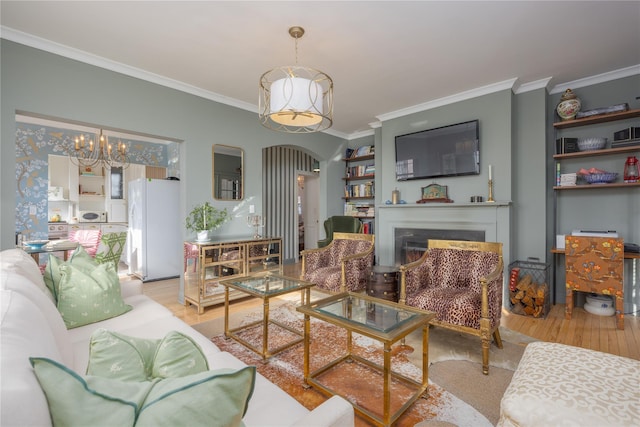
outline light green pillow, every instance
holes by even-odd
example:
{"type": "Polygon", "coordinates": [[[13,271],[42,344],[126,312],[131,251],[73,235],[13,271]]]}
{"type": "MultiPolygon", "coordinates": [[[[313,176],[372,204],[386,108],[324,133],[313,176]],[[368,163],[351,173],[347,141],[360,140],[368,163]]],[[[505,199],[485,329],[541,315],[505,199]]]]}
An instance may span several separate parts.
{"type": "Polygon", "coordinates": [[[90,342],[90,353],[87,374],[126,381],[143,381],[158,378],[172,378],[185,376],[209,370],[207,361],[199,345],[186,335],[176,331],[169,332],[162,340],[131,337],[103,329],[99,329],[93,332],[90,342]]]}
{"type": "Polygon", "coordinates": [[[156,339],[147,339],[127,336],[101,328],[93,332],[90,339],[90,348],[89,361],[86,374],[125,381],[146,381],[152,379],[152,368],[153,358],[160,340],[156,339]]]}
{"type": "Polygon", "coordinates": [[[59,268],[62,265],[71,264],[85,272],[91,272],[98,264],[86,251],[80,244],[73,252],[67,261],[64,261],[57,257],[51,254],[50,255],[43,275],[45,283],[53,295],[56,302],[58,298],[58,292],[61,275],[59,268]]]}
{"type": "Polygon", "coordinates": [[[98,377],[89,377],[83,378],[71,370],[56,362],[45,358],[29,358],[42,389],[46,395],[53,426],[133,426],[137,415],[154,384],[153,382],[126,382],[98,377]]]}
{"type": "Polygon", "coordinates": [[[78,427],[95,426],[166,426],[189,425],[240,426],[255,386],[256,366],[248,366],[239,370],[228,370],[208,371],[180,378],[157,379],[152,381],[138,382],[122,381],[99,377],[82,377],[57,362],[44,358],[29,358],[46,397],[54,426],[78,427]]]}
{"type": "Polygon", "coordinates": [[[61,277],[58,292],[58,300],[57,307],[68,329],[77,327],[118,316],[132,310],[131,306],[124,303],[121,294],[119,279],[112,263],[98,265],[89,273],[85,272],[71,264],[65,264],[60,266],[61,277]]]}
{"type": "Polygon", "coordinates": [[[242,418],[245,414],[254,389],[256,370],[255,366],[248,366],[239,370],[225,369],[213,371],[208,371],[179,378],[170,378],[159,380],[148,395],[140,412],[135,426],[148,426],[152,427],[163,426],[243,426],[242,418]]]}
{"type": "Polygon", "coordinates": [[[176,331],[172,331],[165,336],[158,345],[152,364],[152,378],[171,378],[180,377],[205,371],[209,369],[207,360],[202,351],[199,345],[188,336],[176,331]]]}

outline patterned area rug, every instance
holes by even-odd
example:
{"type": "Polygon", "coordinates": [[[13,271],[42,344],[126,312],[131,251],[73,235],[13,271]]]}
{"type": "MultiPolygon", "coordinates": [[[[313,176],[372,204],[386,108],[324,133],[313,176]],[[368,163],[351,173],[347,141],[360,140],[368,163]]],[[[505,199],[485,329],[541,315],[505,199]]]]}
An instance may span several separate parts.
{"type": "MultiPolygon", "coordinates": [[[[211,339],[221,350],[230,352],[247,364],[255,365],[260,373],[296,399],[307,408],[313,409],[326,399],[320,392],[303,388],[303,345],[299,344],[270,358],[268,363],[262,363],[261,357],[233,339],[225,339],[224,335],[217,335],[211,339]]],[[[491,426],[490,422],[474,408],[434,383],[430,383],[427,398],[418,399],[397,422],[397,426],[411,426],[424,421],[436,421],[448,422],[457,426],[491,426]]],[[[339,365],[322,376],[321,383],[340,391],[340,394],[379,415],[382,411],[382,377],[366,366],[358,363],[339,365]]],[[[343,354],[346,344],[346,332],[340,328],[312,319],[311,326],[311,370],[321,367],[343,354]]],[[[376,341],[359,335],[354,335],[354,353],[382,365],[382,345],[376,341]]],[[[422,371],[408,359],[408,354],[396,344],[392,362],[393,370],[417,381],[421,381],[422,371]]],[[[303,330],[302,315],[296,311],[293,304],[287,303],[270,311],[271,318],[297,330],[303,330]]],[[[270,324],[269,333],[269,348],[276,348],[296,338],[291,332],[270,324]]],[[[398,381],[392,381],[392,412],[398,409],[413,391],[398,381]]],[[[258,348],[262,346],[262,328],[258,326],[239,333],[241,337],[258,348]]],[[[250,313],[242,321],[247,324],[261,318],[259,313],[250,313]]],[[[356,426],[370,425],[363,418],[356,417],[356,426]]]]}

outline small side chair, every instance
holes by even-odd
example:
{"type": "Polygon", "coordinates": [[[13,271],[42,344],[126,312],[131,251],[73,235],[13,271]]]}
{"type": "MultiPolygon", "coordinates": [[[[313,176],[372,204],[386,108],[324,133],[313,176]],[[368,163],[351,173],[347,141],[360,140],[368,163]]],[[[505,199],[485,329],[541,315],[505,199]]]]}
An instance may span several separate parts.
{"type": "Polygon", "coordinates": [[[318,290],[328,292],[360,291],[364,289],[369,278],[374,258],[374,235],[370,234],[346,233],[334,233],[332,241],[325,247],[302,251],[302,279],[315,284],[318,290]]]}
{"type": "Polygon", "coordinates": [[[95,229],[85,230],[81,229],[73,231],[70,235],[69,240],[80,244],[90,256],[95,258],[97,252],[100,244],[102,234],[101,230],[93,230],[95,229]]]}
{"type": "Polygon", "coordinates": [[[117,272],[120,259],[125,247],[127,235],[127,232],[115,232],[113,233],[106,233],[102,235],[101,244],[98,251],[95,256],[96,261],[99,263],[105,263],[112,262],[117,272]]]}

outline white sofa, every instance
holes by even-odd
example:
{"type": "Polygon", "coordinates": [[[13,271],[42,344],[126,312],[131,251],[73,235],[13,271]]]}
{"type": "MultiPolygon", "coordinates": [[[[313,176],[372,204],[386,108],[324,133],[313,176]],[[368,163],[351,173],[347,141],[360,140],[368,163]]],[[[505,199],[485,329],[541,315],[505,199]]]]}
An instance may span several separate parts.
{"type": "MultiPolygon", "coordinates": [[[[202,349],[208,361],[210,369],[229,368],[243,368],[245,364],[229,353],[220,351],[211,341],[177,318],[166,308],[142,294],[142,283],[135,280],[121,282],[121,292],[125,302],[134,308],[130,311],[117,317],[73,329],[67,330],[35,261],[21,249],[11,249],[0,252],[1,352],[0,426],[37,426],[52,425],[46,398],[29,362],[29,357],[46,357],[59,362],[81,375],[85,375],[89,354],[89,340],[94,329],[103,328],[131,336],[158,339],[163,337],[172,330],[180,331],[194,339],[202,349]]],[[[335,396],[310,412],[289,395],[257,373],[254,392],[243,420],[246,426],[354,426],[354,408],[343,398],[335,396]]]]}

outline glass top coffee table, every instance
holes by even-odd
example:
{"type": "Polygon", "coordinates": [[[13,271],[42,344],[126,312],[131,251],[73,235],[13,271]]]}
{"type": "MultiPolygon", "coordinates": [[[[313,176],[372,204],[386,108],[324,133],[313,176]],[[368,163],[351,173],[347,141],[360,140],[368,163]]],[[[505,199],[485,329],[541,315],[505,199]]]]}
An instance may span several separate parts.
{"type": "Polygon", "coordinates": [[[280,322],[269,319],[269,300],[274,297],[280,296],[294,292],[301,291],[301,305],[310,302],[310,289],[314,284],[301,280],[270,273],[265,274],[246,276],[232,279],[222,280],[218,282],[225,287],[224,331],[227,338],[232,338],[262,356],[264,362],[270,357],[303,341],[303,333],[280,322]],[[263,312],[262,319],[231,329],[229,327],[229,288],[243,292],[249,295],[263,300],[263,312]],[[273,349],[269,349],[268,342],[268,327],[270,323],[301,337],[273,349]],[[262,325],[262,349],[257,347],[241,337],[238,333],[244,330],[255,327],[257,325],[262,325]]]}
{"type": "Polygon", "coordinates": [[[421,310],[361,294],[348,292],[335,295],[297,308],[304,316],[304,377],[305,383],[328,395],[340,394],[340,390],[333,390],[320,382],[319,377],[344,362],[348,363],[357,362],[381,373],[383,384],[382,414],[374,411],[352,402],[355,409],[360,415],[377,425],[389,426],[398,420],[401,415],[420,397],[428,391],[428,342],[429,322],[435,317],[435,313],[421,310]],[[347,330],[346,354],[309,373],[310,347],[310,317],[316,318],[347,330]],[[422,381],[418,382],[391,369],[391,346],[419,328],[422,328],[422,381]],[[360,334],[383,343],[383,362],[382,366],[353,353],[352,333],[360,334]],[[392,414],[391,409],[391,378],[416,389],[414,393],[392,414]]]}

